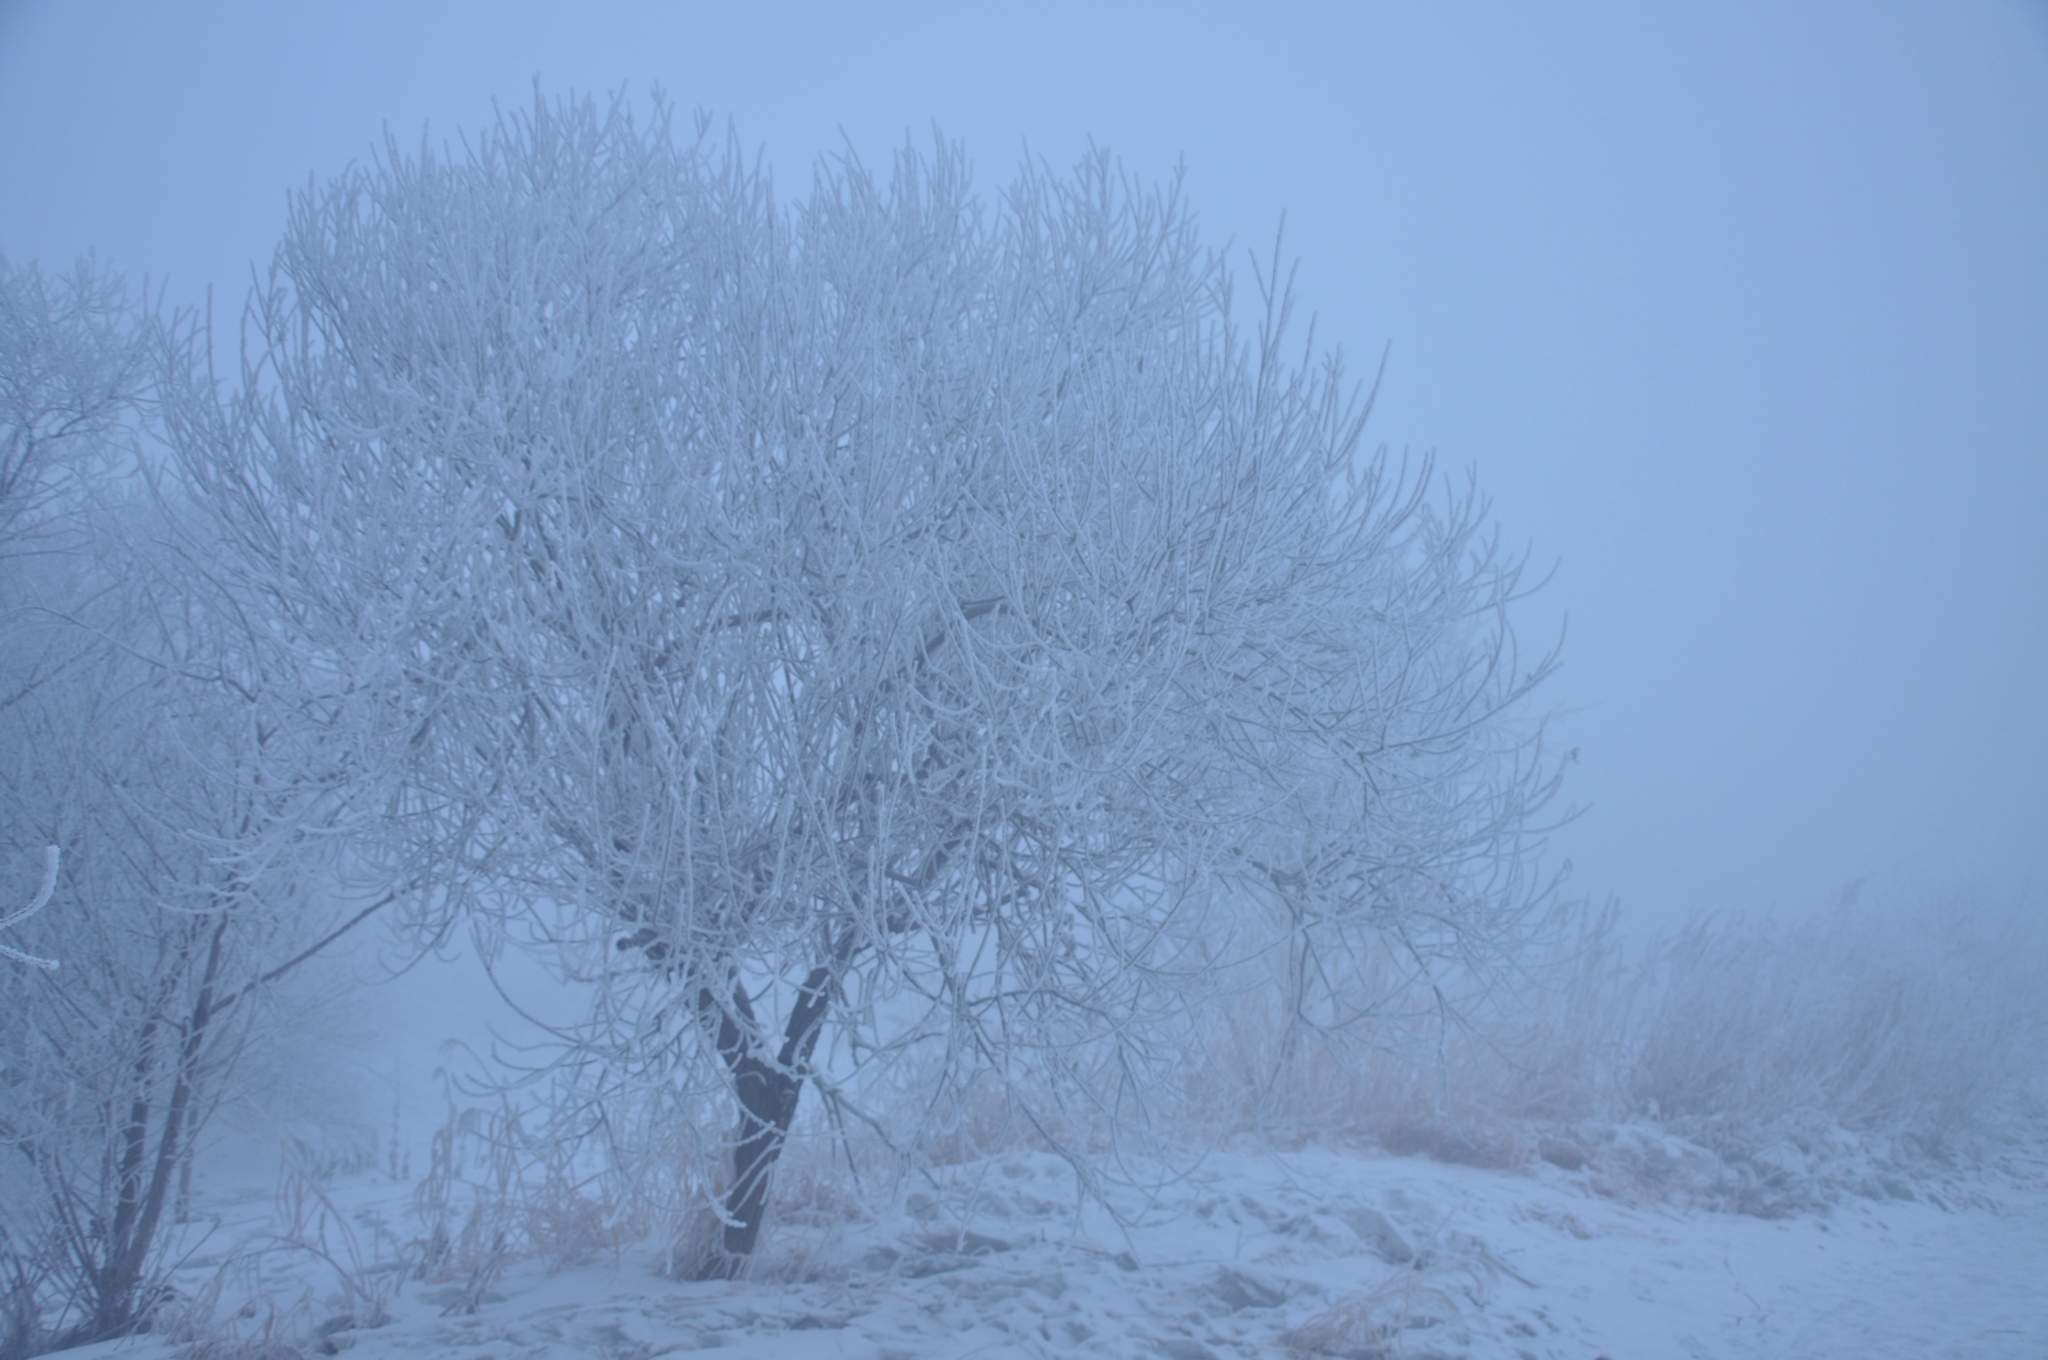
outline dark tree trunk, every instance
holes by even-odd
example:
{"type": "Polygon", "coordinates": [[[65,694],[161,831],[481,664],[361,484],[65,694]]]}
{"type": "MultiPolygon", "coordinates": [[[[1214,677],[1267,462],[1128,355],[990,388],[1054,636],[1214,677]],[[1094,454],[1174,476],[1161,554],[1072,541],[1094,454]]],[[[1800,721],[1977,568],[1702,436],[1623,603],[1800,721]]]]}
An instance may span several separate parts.
{"type": "Polygon", "coordinates": [[[130,1334],[158,1301],[144,1292],[155,1239],[175,1171],[185,1155],[186,1128],[210,1026],[215,1014],[214,995],[229,921],[225,913],[213,929],[193,1009],[176,1027],[179,1034],[169,1094],[152,1159],[149,1155],[151,1109],[149,1097],[159,1021],[153,1018],[144,1026],[142,1050],[133,1078],[136,1088],[124,1134],[116,1213],[101,1262],[92,1270],[95,1297],[92,1315],[58,1342],[60,1348],[130,1334]]]}
{"type": "Polygon", "coordinates": [[[724,1222],[719,1249],[709,1255],[697,1271],[700,1280],[737,1277],[755,1250],[765,1214],[773,1168],[784,1147],[829,1002],[831,971],[822,965],[809,974],[785,1025],[782,1047],[771,1063],[758,1046],[752,1005],[743,988],[735,983],[731,1009],[720,1007],[709,988],[698,994],[700,1013],[717,1016],[717,1049],[732,1075],[740,1113],[733,1154],[733,1179],[723,1200],[724,1222]]]}

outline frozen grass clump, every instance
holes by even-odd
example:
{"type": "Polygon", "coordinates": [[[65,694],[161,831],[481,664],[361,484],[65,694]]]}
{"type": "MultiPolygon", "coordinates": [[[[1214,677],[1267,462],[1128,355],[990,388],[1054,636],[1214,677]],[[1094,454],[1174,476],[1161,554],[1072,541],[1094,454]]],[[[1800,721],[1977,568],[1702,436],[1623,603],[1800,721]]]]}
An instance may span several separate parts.
{"type": "Polygon", "coordinates": [[[1849,893],[1834,909],[1793,925],[1732,915],[1700,917],[1654,951],[1638,977],[1626,1019],[1628,1056],[1618,1097],[1623,1113],[1652,1119],[1710,1149],[1746,1177],[1759,1203],[1777,1203],[1802,1183],[1840,1181],[1867,1193],[1900,1193],[1903,1173],[1991,1161],[2043,1132],[2048,1059],[2048,928],[2022,905],[1998,911],[1962,894],[1863,904],[1849,893]]]}
{"type": "Polygon", "coordinates": [[[1512,973],[1473,987],[1454,969],[1438,970],[1423,989],[1390,965],[1350,980],[1355,993],[1381,999],[1363,1021],[1323,1027],[1289,1008],[1286,973],[1267,959],[1240,962],[1228,1003],[1206,1008],[1182,1075],[1185,1127],[1285,1144],[1362,1138],[1396,1152],[1491,1167],[1550,1162],[1614,1193],[1683,1199],[1768,1216],[1808,1210],[1850,1193],[1880,1198],[1925,1194],[1932,1180],[1999,1165],[2048,1130],[2048,924],[2022,904],[1998,910],[1967,894],[1863,900],[1848,892],[1829,910],[1793,924],[1732,914],[1705,915],[1629,957],[1608,914],[1561,907],[1570,919],[1512,973]]]}

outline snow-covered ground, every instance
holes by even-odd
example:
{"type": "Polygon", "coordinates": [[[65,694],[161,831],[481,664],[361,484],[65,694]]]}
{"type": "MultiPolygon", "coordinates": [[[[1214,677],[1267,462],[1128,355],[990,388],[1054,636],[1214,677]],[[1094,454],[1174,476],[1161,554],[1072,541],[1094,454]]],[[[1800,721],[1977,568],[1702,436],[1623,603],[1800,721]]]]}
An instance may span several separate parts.
{"type": "MultiPolygon", "coordinates": [[[[548,1356],[633,1360],[701,1349],[737,1359],[1063,1356],[1208,1357],[1308,1355],[1642,1360],[1762,1357],[2039,1359],[2048,1353],[2048,1162],[2020,1159],[2003,1176],[1922,1182],[1912,1198],[1841,1197],[1830,1209],[1771,1219],[1687,1207],[1544,1163],[1515,1172],[1313,1146],[1296,1152],[1221,1152],[1147,1190],[1112,1193],[1119,1214],[1077,1198],[1073,1173],[1057,1158],[1027,1152],[934,1171],[881,1215],[836,1205],[786,1215],[746,1283],[682,1283],[663,1276],[657,1249],[632,1248],[552,1272],[539,1260],[509,1263],[496,1275],[419,1282],[397,1264],[419,1231],[413,1184],[371,1171],[334,1178],[318,1197],[281,1202],[276,1173],[246,1153],[216,1162],[198,1186],[194,1216],[218,1225],[178,1278],[188,1295],[220,1290],[200,1348],[221,1357],[347,1352],[352,1359],[512,1360],[548,1356]],[[344,1275],[385,1301],[387,1322],[351,1327],[344,1275]],[[327,1257],[276,1240],[291,1217],[300,1243],[324,1242],[327,1257]]],[[[92,1353],[148,1359],[182,1352],[174,1338],[156,1335],[94,1347],[92,1353]]]]}

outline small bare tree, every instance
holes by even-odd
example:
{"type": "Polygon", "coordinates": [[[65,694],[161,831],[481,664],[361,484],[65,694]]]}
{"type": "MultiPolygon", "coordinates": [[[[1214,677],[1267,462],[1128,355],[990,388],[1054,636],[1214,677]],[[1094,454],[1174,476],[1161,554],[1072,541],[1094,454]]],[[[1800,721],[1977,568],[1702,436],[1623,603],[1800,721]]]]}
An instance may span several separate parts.
{"type": "Polygon", "coordinates": [[[677,1072],[720,1069],[736,1116],[712,1275],[734,1271],[755,1249],[773,1168],[806,1085],[912,1049],[941,1053],[945,1072],[1036,1073],[1055,1097],[1129,1113],[1110,1073],[1138,1071],[1200,961],[1190,902],[1244,895],[1228,927],[1298,949],[1301,1016],[1318,1019],[1316,951],[1392,945],[1416,957],[1510,939],[1536,895],[1523,864],[1531,817],[1556,786],[1522,702],[1551,663],[1518,659],[1506,614],[1519,574],[1483,534],[1484,506],[1361,446],[1366,405],[1330,361],[1283,348],[1290,299],[1267,277],[1258,332],[1234,329],[1229,271],[1203,248],[1177,192],[1138,188],[1099,155],[1065,178],[1030,165],[994,203],[973,196],[960,152],[903,153],[887,188],[851,159],[821,166],[807,200],[785,208],[736,146],[673,138],[667,115],[540,100],[446,156],[398,149],[296,200],[269,286],[251,301],[248,369],[225,401],[189,384],[169,414],[182,468],[236,545],[233,568],[395,771],[387,816],[365,854],[433,888],[431,929],[465,909],[561,951],[599,997],[585,1049],[677,1072]]]}

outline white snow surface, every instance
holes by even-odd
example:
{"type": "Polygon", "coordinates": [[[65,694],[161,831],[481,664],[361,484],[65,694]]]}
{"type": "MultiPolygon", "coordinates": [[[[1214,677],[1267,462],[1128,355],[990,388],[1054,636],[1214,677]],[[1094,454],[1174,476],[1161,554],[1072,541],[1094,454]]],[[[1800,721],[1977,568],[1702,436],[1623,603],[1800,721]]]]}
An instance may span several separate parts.
{"type": "Polygon", "coordinates": [[[578,1355],[623,1360],[705,1351],[736,1360],[875,1358],[1350,1356],[1641,1360],[1764,1357],[2039,1359],[2048,1353],[2048,1163],[2035,1158],[2000,1178],[1953,1177],[1910,1198],[1845,1198],[1823,1211],[1769,1220],[1597,1192],[1590,1176],[1547,1165],[1512,1172],[1313,1146],[1294,1152],[1223,1151],[1149,1189],[1111,1194],[1119,1215],[1077,1196],[1072,1170],[1052,1155],[1015,1154],[933,1171],[886,1213],[792,1214],[775,1228],[749,1281],[688,1283],[664,1277],[652,1245],[550,1271],[542,1261],[513,1262],[489,1282],[473,1315],[460,1312],[464,1284],[397,1283],[415,1187],[372,1171],[337,1178],[324,1189],[329,1208],[352,1226],[324,1225],[330,1262],[294,1246],[260,1247],[282,1211],[253,1157],[217,1166],[200,1189],[195,1217],[217,1225],[178,1277],[188,1293],[222,1281],[216,1319],[198,1338],[143,1337],[90,1348],[99,1355],[252,1357],[346,1352],[352,1360],[527,1360],[578,1355]],[[342,1268],[398,1287],[382,1326],[349,1327],[342,1268]]]}

